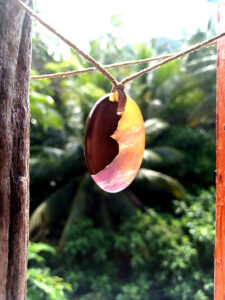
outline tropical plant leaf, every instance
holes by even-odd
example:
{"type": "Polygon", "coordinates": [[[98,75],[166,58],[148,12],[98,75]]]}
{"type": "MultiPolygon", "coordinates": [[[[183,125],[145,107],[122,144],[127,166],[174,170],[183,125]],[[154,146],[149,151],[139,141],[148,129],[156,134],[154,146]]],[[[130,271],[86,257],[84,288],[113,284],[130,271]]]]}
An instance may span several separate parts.
{"type": "Polygon", "coordinates": [[[39,232],[45,229],[50,230],[51,226],[53,226],[58,223],[59,220],[63,220],[67,215],[69,210],[70,205],[78,184],[78,179],[74,179],[69,183],[62,187],[58,189],[54,192],[37,207],[32,214],[30,220],[30,235],[34,232],[39,232]]]}
{"type": "Polygon", "coordinates": [[[35,125],[40,124],[43,126],[44,130],[46,130],[50,127],[55,127],[53,128],[61,129],[63,125],[63,121],[58,111],[56,110],[55,105],[53,98],[47,95],[44,95],[34,91],[31,91],[30,96],[31,119],[31,123],[35,126],[35,125]]]}
{"type": "MultiPolygon", "coordinates": [[[[65,300],[67,299],[64,293],[65,290],[69,291],[73,290],[70,284],[63,281],[63,279],[57,276],[51,276],[48,268],[30,268],[27,275],[28,279],[34,286],[42,291],[46,294],[47,294],[49,298],[47,299],[53,300],[60,299],[65,300]]],[[[29,294],[28,297],[29,299],[29,294]]]]}
{"type": "Polygon", "coordinates": [[[159,115],[163,110],[165,106],[162,102],[162,100],[158,99],[152,99],[150,100],[146,100],[147,103],[146,106],[144,113],[147,119],[152,119],[150,118],[158,117],[159,115]]]}
{"type": "Polygon", "coordinates": [[[166,131],[169,127],[169,123],[158,118],[153,118],[145,121],[145,125],[146,137],[146,144],[147,144],[149,140],[151,142],[161,134],[166,131]]]}
{"type": "Polygon", "coordinates": [[[199,68],[204,65],[206,65],[215,64],[217,59],[217,55],[215,54],[208,54],[210,55],[200,56],[202,57],[197,57],[188,61],[187,60],[186,66],[189,67],[194,67],[192,66],[199,68]]]}
{"type": "Polygon", "coordinates": [[[38,156],[44,157],[48,159],[57,159],[62,157],[65,153],[65,151],[64,150],[59,148],[46,146],[42,145],[35,145],[30,147],[30,155],[33,156],[37,157],[38,156]]]}
{"type": "Polygon", "coordinates": [[[182,197],[184,193],[184,189],[182,185],[175,179],[162,173],[156,171],[150,170],[143,168],[141,168],[134,182],[134,186],[137,188],[138,187],[147,193],[148,192],[154,191],[165,192],[172,195],[172,196],[176,198],[180,198],[182,197]]]}
{"type": "Polygon", "coordinates": [[[51,108],[55,108],[55,104],[54,100],[50,95],[46,94],[40,93],[34,90],[31,90],[30,95],[30,101],[33,103],[41,103],[51,108]]]}
{"type": "MultiPolygon", "coordinates": [[[[50,181],[59,182],[63,181],[71,176],[81,175],[85,169],[85,164],[83,158],[83,151],[82,146],[78,143],[73,142],[73,148],[68,149],[65,151],[59,149],[47,147],[43,147],[43,151],[41,151],[33,157],[32,157],[30,166],[31,180],[31,186],[35,182],[36,184],[39,183],[49,184],[50,181]]],[[[31,147],[31,154],[35,153],[37,150],[36,146],[35,148],[31,147]]]]}
{"type": "Polygon", "coordinates": [[[202,124],[206,123],[209,119],[210,116],[214,116],[215,114],[215,110],[216,106],[215,105],[216,101],[216,97],[215,93],[211,93],[209,96],[205,97],[205,99],[198,105],[194,111],[190,114],[188,122],[189,122],[190,126],[195,127],[201,124],[202,124]]]}
{"type": "Polygon", "coordinates": [[[55,249],[49,245],[44,243],[35,243],[29,242],[28,256],[28,260],[36,260],[37,262],[41,262],[45,261],[44,257],[39,254],[40,252],[44,252],[55,253],[55,249]]]}
{"type": "Polygon", "coordinates": [[[181,151],[178,150],[174,148],[166,146],[161,146],[159,147],[154,147],[150,150],[145,150],[144,154],[142,167],[151,169],[152,168],[163,168],[171,166],[181,162],[182,161],[184,157],[181,151]]]}
{"type": "Polygon", "coordinates": [[[84,200],[87,189],[87,187],[90,177],[87,173],[81,181],[72,199],[69,213],[66,222],[65,226],[64,226],[58,246],[58,251],[61,252],[66,242],[69,229],[82,215],[83,214],[86,203],[86,201],[84,200]]]}
{"type": "Polygon", "coordinates": [[[151,150],[148,150],[148,149],[144,151],[143,161],[142,163],[142,167],[147,168],[151,168],[155,166],[160,165],[162,163],[162,159],[159,154],[158,155],[155,151],[151,150]]]}

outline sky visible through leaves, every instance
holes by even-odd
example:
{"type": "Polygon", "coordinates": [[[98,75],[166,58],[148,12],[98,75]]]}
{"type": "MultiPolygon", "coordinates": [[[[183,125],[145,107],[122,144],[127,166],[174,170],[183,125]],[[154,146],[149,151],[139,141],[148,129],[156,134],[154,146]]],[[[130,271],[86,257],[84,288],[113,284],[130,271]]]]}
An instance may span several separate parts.
{"type": "MultiPolygon", "coordinates": [[[[155,37],[164,37],[174,39],[179,39],[190,36],[195,33],[198,28],[203,31],[207,31],[208,20],[211,18],[213,23],[216,24],[218,1],[194,0],[173,0],[169,1],[163,0],[137,0],[139,1],[119,0],[110,1],[98,0],[94,1],[88,0],[66,0],[62,1],[58,0],[51,1],[41,0],[35,0],[35,10],[46,20],[53,26],[69,38],[81,48],[87,52],[89,48],[89,41],[100,37],[109,32],[118,38],[118,44],[132,44],[146,42],[155,37]]],[[[51,41],[49,34],[41,25],[37,25],[36,30],[44,33],[48,42],[50,48],[55,46],[55,38],[51,41]]],[[[69,55],[69,48],[59,41],[56,52],[61,51],[65,57],[69,55]]]]}

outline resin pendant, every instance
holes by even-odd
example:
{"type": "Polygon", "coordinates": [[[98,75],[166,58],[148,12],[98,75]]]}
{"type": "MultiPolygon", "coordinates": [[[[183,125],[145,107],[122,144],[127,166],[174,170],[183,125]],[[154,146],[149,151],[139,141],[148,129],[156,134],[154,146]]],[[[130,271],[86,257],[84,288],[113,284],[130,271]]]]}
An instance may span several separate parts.
{"type": "Polygon", "coordinates": [[[86,124],[84,145],[85,147],[85,157],[88,168],[91,175],[96,184],[104,190],[113,193],[118,192],[126,188],[133,180],[137,174],[142,161],[145,145],[145,131],[143,117],[136,103],[122,91],[116,90],[115,92],[105,95],[96,102],[89,115],[86,124]]]}

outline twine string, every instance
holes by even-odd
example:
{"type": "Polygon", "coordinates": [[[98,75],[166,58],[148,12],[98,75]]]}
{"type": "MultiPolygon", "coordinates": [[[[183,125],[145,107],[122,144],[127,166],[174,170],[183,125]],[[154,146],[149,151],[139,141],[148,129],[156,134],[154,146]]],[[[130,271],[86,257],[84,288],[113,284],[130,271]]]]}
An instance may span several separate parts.
{"type": "Polygon", "coordinates": [[[57,36],[69,46],[73,49],[88,61],[106,77],[111,81],[114,86],[118,84],[117,80],[102,66],[98,63],[95,59],[84,52],[73,43],[65,37],[55,29],[47,23],[41,18],[30,8],[22,2],[19,0],[15,0],[29,15],[33,17],[41,23],[46,28],[57,36]]]}
{"type": "MultiPolygon", "coordinates": [[[[84,52],[73,43],[56,30],[37,15],[34,11],[19,0],[15,0],[29,15],[33,17],[38,21],[45,27],[78,53],[95,67],[74,71],[61,73],[40,75],[32,76],[31,79],[55,78],[69,76],[98,70],[107,78],[109,79],[117,91],[122,95],[121,90],[124,94],[124,88],[120,88],[128,82],[133,80],[143,75],[172,61],[176,60],[185,56],[191,53],[210,46],[215,45],[216,41],[225,36],[225,32],[224,32],[202,42],[192,46],[185,50],[177,53],[168,54],[163,56],[156,57],[126,62],[119,63],[103,66],[97,62],[94,58],[84,52]],[[132,75],[125,78],[119,83],[106,69],[114,68],[142,63],[151,62],[151,61],[162,60],[154,65],[146,68],[132,75]]],[[[122,96],[119,97],[122,99],[122,96]]],[[[123,102],[123,100],[120,101],[123,102]]]]}
{"type": "MultiPolygon", "coordinates": [[[[177,54],[179,54],[176,52],[177,53],[173,53],[160,56],[152,57],[144,59],[135,60],[122,62],[106,65],[102,66],[106,69],[116,68],[129,66],[139,64],[147,63],[155,61],[163,60],[176,55],[177,54]]],[[[47,78],[58,78],[63,77],[72,76],[84,73],[90,72],[97,71],[97,69],[93,67],[92,68],[88,68],[72,71],[65,72],[59,73],[47,74],[30,76],[32,80],[37,80],[47,78]]],[[[211,46],[216,45],[216,41],[213,42],[207,45],[207,47],[211,46]]]]}
{"type": "Polygon", "coordinates": [[[122,84],[125,84],[130,81],[136,79],[136,78],[145,74],[155,69],[160,67],[165,64],[183,57],[193,52],[198,51],[201,49],[205,48],[214,44],[214,42],[225,36],[225,32],[222,33],[217,35],[213,37],[195,45],[191,46],[191,47],[172,56],[154,65],[144,69],[126,78],[121,81],[122,84]]]}
{"type": "Polygon", "coordinates": [[[117,110],[117,114],[120,115],[124,112],[127,99],[127,98],[126,94],[124,90],[125,90],[125,85],[120,83],[113,87],[112,91],[113,93],[117,92],[118,96],[118,103],[117,110]]]}
{"type": "MultiPolygon", "coordinates": [[[[129,66],[133,65],[146,63],[160,60],[165,59],[174,55],[176,54],[174,53],[170,54],[168,54],[160,56],[152,57],[144,59],[129,61],[122,62],[106,65],[102,66],[106,69],[116,68],[120,67],[129,66]]],[[[47,74],[39,75],[35,75],[31,76],[31,79],[36,80],[48,78],[54,78],[63,77],[72,76],[84,73],[96,71],[98,70],[94,67],[90,67],[92,68],[87,68],[78,70],[65,72],[59,73],[47,74]]]]}

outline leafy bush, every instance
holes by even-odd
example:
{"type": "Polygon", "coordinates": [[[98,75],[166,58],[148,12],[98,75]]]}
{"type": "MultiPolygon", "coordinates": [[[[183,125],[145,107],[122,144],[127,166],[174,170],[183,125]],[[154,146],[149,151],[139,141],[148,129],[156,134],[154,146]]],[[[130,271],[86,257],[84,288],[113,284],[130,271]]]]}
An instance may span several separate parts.
{"type": "MultiPolygon", "coordinates": [[[[127,300],[171,300],[184,299],[205,300],[212,299],[213,286],[214,210],[214,190],[198,192],[200,188],[207,189],[214,184],[215,172],[215,58],[216,49],[206,48],[202,59],[202,52],[193,53],[184,60],[175,61],[137,79],[129,86],[129,93],[137,102],[144,116],[146,129],[146,149],[142,167],[136,179],[126,191],[116,194],[107,194],[100,191],[87,176],[82,151],[83,130],[86,118],[94,102],[100,97],[111,90],[110,82],[98,72],[51,80],[31,81],[31,209],[32,215],[30,225],[31,235],[54,244],[58,243],[59,249],[63,251],[60,256],[54,254],[52,248],[42,244],[30,244],[28,280],[28,299],[127,300]],[[152,208],[144,212],[137,212],[137,207],[144,210],[144,205],[152,208]],[[184,190],[197,194],[197,196],[184,196],[184,190]],[[66,292],[71,288],[61,278],[70,283],[73,289],[72,293],[66,292]],[[180,201],[172,201],[176,197],[180,201]]],[[[90,53],[104,64],[136,58],[145,58],[162,53],[157,44],[161,41],[155,40],[150,43],[118,47],[117,39],[110,35],[106,39],[93,41],[90,46],[90,53]]],[[[72,52],[70,59],[55,61],[48,49],[37,37],[35,41],[33,60],[34,73],[61,72],[87,66],[89,64],[72,52]]],[[[144,67],[141,65],[109,71],[119,80],[144,67]]],[[[191,41],[192,44],[202,40],[204,36],[195,35],[191,41]]]]}
{"type": "Polygon", "coordinates": [[[54,255],[55,253],[54,248],[46,244],[40,243],[30,243],[29,246],[28,260],[29,260],[28,276],[27,291],[27,300],[43,300],[47,299],[52,300],[63,300],[67,299],[64,292],[71,290],[71,285],[63,281],[63,279],[57,276],[52,276],[49,268],[45,267],[45,260],[43,256],[42,256],[40,252],[46,252],[50,253],[54,255]]]}
{"type": "Polygon", "coordinates": [[[215,135],[214,131],[210,130],[206,130],[201,128],[192,128],[188,126],[183,127],[181,126],[172,126],[170,130],[163,136],[161,138],[158,142],[159,145],[167,144],[168,146],[173,147],[179,150],[184,154],[184,158],[183,162],[179,163],[178,168],[171,168],[166,171],[172,176],[176,175],[180,178],[181,182],[185,184],[185,187],[190,189],[192,192],[199,188],[197,187],[207,188],[209,186],[214,184],[215,180],[215,135]]]}
{"type": "Polygon", "coordinates": [[[214,238],[214,203],[215,189],[209,191],[201,191],[198,196],[188,196],[182,201],[174,201],[174,206],[176,213],[175,217],[168,214],[160,214],[151,209],[145,212],[139,212],[134,216],[123,221],[117,232],[107,231],[100,228],[96,228],[90,219],[84,219],[72,226],[69,232],[69,238],[61,257],[60,269],[65,271],[61,273],[73,287],[73,293],[69,299],[77,299],[86,300],[90,299],[125,300],[146,300],[179,299],[184,300],[188,299],[203,300],[213,299],[213,260],[214,238]]]}

